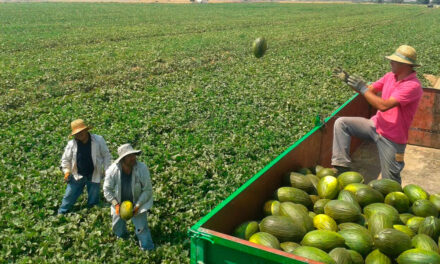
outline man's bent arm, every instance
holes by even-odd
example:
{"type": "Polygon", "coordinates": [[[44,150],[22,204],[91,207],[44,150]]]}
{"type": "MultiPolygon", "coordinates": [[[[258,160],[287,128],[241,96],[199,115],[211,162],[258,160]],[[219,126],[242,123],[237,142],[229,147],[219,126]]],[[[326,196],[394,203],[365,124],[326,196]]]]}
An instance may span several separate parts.
{"type": "Polygon", "coordinates": [[[384,112],[390,109],[399,105],[399,103],[395,98],[391,97],[389,99],[385,100],[375,94],[374,93],[372,89],[368,89],[364,94],[364,96],[368,103],[380,111],[384,112]]]}

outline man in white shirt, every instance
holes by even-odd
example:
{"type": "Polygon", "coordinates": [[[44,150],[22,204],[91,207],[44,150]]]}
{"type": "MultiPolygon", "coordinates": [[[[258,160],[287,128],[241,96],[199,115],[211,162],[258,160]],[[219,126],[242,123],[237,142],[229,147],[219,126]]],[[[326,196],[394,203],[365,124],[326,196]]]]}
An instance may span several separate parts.
{"type": "Polygon", "coordinates": [[[99,203],[99,193],[101,177],[104,173],[111,163],[111,155],[103,137],[101,136],[89,133],[90,127],[86,125],[82,119],[76,119],[71,124],[72,131],[71,136],[75,137],[68,142],[61,160],[61,168],[64,174],[64,179],[67,184],[66,191],[57,214],[64,214],[69,212],[83,191],[84,187],[87,186],[88,196],[88,205],[93,206],[99,203]]]}
{"type": "Polygon", "coordinates": [[[126,221],[120,217],[119,209],[121,204],[126,201],[130,201],[134,205],[133,212],[133,216],[131,220],[134,224],[136,236],[138,237],[140,245],[143,250],[153,250],[154,246],[147,220],[147,211],[153,206],[153,194],[150,174],[148,168],[143,162],[137,161],[137,156],[142,152],[139,150],[134,150],[130,144],[124,144],[118,148],[118,159],[107,169],[103,187],[106,200],[112,204],[111,210],[112,218],[112,228],[117,237],[124,238],[127,234],[126,221]]]}

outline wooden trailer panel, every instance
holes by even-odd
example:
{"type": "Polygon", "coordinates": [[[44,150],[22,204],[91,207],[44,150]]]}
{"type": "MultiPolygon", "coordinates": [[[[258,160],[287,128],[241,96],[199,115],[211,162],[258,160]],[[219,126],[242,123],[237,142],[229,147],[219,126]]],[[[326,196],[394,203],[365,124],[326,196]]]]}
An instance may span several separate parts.
{"type": "Polygon", "coordinates": [[[425,88],[424,93],[421,100],[413,122],[409,132],[409,144],[434,148],[440,148],[440,90],[437,89],[425,88]]]}

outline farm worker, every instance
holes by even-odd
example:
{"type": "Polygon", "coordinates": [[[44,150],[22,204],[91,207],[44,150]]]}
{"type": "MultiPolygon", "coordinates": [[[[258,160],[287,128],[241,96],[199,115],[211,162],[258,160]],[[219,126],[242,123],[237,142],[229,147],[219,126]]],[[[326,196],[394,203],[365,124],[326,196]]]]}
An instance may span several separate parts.
{"type": "Polygon", "coordinates": [[[87,186],[88,196],[88,205],[92,206],[99,203],[99,195],[101,176],[104,176],[105,170],[111,165],[111,155],[103,137],[89,132],[91,127],[86,125],[82,119],[78,119],[71,122],[71,126],[73,139],[68,142],[61,160],[61,168],[64,174],[64,180],[67,184],[66,191],[57,214],[65,214],[71,209],[83,191],[84,187],[87,186]]]}
{"type": "Polygon", "coordinates": [[[420,66],[416,62],[417,56],[414,48],[407,45],[402,45],[391,55],[385,57],[390,61],[391,71],[374,83],[367,85],[359,76],[348,75],[347,83],[350,87],[363,96],[370,105],[377,109],[377,113],[369,119],[361,117],[342,117],[337,119],[334,125],[332,164],[339,172],[348,171],[351,161],[349,154],[351,136],[374,141],[378,148],[382,177],[394,180],[401,183],[400,173],[404,166],[404,154],[408,137],[408,132],[423,92],[421,84],[416,75],[415,67],[420,66]]]}
{"type": "Polygon", "coordinates": [[[104,191],[104,195],[108,202],[111,202],[112,228],[117,237],[123,238],[127,236],[126,221],[121,218],[119,210],[122,202],[126,201],[130,201],[134,204],[132,221],[135,228],[135,233],[139,240],[140,245],[143,250],[153,250],[154,246],[147,219],[147,211],[153,206],[153,195],[149,169],[144,163],[137,161],[137,156],[142,152],[139,150],[134,150],[130,144],[124,144],[118,148],[118,159],[107,169],[103,187],[104,191]]]}

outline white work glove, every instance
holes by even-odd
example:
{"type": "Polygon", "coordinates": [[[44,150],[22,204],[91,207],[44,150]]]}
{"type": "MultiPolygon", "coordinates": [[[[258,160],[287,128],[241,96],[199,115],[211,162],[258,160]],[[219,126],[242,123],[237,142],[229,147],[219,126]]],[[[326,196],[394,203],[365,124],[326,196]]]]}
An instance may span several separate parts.
{"type": "Polygon", "coordinates": [[[355,75],[350,75],[348,78],[347,84],[353,88],[355,90],[363,95],[368,89],[367,85],[364,80],[360,77],[355,75]]]}

